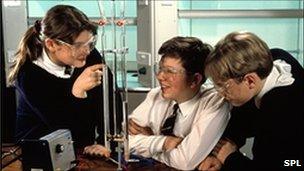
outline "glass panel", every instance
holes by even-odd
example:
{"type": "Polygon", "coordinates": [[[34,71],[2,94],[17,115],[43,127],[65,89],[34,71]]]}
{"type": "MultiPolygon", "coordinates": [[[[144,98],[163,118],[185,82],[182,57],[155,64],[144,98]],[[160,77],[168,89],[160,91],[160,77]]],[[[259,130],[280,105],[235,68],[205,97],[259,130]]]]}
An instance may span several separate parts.
{"type": "MultiPolygon", "coordinates": [[[[279,47],[287,50],[294,55],[301,64],[304,65],[303,50],[303,18],[299,19],[272,19],[268,18],[260,19],[249,18],[244,19],[231,18],[227,19],[179,19],[179,35],[197,36],[201,38],[205,41],[215,45],[218,40],[233,31],[240,30],[247,30],[255,33],[267,42],[270,48],[279,47]]],[[[226,0],[206,0],[202,1],[192,0],[187,1],[179,1],[178,6],[179,10],[199,10],[242,10],[246,9],[259,10],[272,10],[283,9],[287,10],[294,9],[303,9],[303,0],[226,0]]]]}
{"type": "MultiPolygon", "coordinates": [[[[93,0],[84,1],[84,0],[79,1],[73,0],[59,0],[61,1],[51,0],[42,1],[34,0],[29,0],[27,1],[28,5],[28,13],[29,17],[43,17],[46,11],[53,6],[60,4],[72,5],[84,12],[88,17],[100,17],[99,9],[98,4],[98,0],[93,1],[93,0]]],[[[136,7],[136,1],[125,1],[125,16],[128,17],[136,17],[137,12],[136,7]]],[[[112,13],[112,7],[111,3],[114,1],[106,0],[108,1],[101,1],[101,2],[103,6],[104,12],[107,17],[111,17],[112,13]]],[[[115,1],[116,11],[116,16],[120,16],[121,9],[122,11],[123,9],[123,1],[115,1]]]]}
{"type": "Polygon", "coordinates": [[[178,9],[184,10],[185,9],[192,9],[191,4],[192,6],[191,0],[186,1],[182,0],[178,2],[178,9]]]}
{"type": "Polygon", "coordinates": [[[266,0],[268,1],[262,0],[217,0],[219,1],[209,0],[199,1],[195,0],[191,0],[189,1],[180,1],[178,5],[179,5],[179,9],[206,9],[210,10],[210,9],[214,10],[223,9],[229,10],[227,9],[281,9],[299,9],[301,5],[302,10],[304,6],[300,4],[304,2],[300,0],[275,0],[277,1],[271,0],[266,0]]]}
{"type": "Polygon", "coordinates": [[[282,48],[294,54],[294,55],[302,65],[303,63],[303,30],[303,19],[263,19],[257,18],[235,19],[224,19],[180,19],[180,24],[186,24],[189,26],[179,25],[179,34],[185,36],[194,36],[198,37],[202,39],[202,41],[210,43],[211,45],[215,45],[218,41],[230,32],[244,30],[252,32],[256,34],[264,40],[268,44],[270,48],[282,48]],[[302,36],[298,35],[302,34],[302,36]]]}
{"type": "MultiPolygon", "coordinates": [[[[304,68],[304,58],[303,51],[304,47],[303,42],[304,41],[303,38],[303,33],[304,27],[303,29],[304,24],[303,22],[303,18],[301,19],[299,19],[299,36],[298,34],[299,38],[299,52],[300,52],[298,56],[298,60],[302,65],[304,68]]],[[[303,5],[302,6],[303,8],[303,5]]]]}

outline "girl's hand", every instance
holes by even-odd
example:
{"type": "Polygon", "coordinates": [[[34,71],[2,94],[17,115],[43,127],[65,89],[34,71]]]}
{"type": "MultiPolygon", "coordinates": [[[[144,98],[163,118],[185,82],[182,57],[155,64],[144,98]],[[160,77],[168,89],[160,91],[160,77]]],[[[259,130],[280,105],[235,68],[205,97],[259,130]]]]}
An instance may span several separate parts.
{"type": "Polygon", "coordinates": [[[102,68],[104,64],[97,64],[86,68],[78,77],[74,83],[72,89],[72,94],[77,97],[80,98],[86,98],[86,92],[91,89],[101,84],[102,73],[102,68]]]}
{"type": "Polygon", "coordinates": [[[93,144],[95,145],[87,146],[85,147],[83,153],[89,155],[96,156],[100,156],[100,157],[104,156],[108,158],[109,156],[110,158],[110,150],[109,150],[103,146],[98,144],[93,144]]]}

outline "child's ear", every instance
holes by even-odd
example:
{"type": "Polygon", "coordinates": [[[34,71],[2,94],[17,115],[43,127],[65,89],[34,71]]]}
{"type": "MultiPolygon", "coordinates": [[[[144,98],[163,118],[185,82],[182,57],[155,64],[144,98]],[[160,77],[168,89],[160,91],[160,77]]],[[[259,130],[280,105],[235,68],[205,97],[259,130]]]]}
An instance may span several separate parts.
{"type": "Polygon", "coordinates": [[[195,88],[196,86],[200,85],[203,78],[203,76],[201,74],[197,73],[195,73],[192,80],[191,81],[191,88],[195,88]]]}
{"type": "Polygon", "coordinates": [[[45,41],[45,45],[47,49],[51,52],[53,52],[57,50],[58,48],[58,46],[54,40],[49,38],[46,38],[45,41]]]}
{"type": "Polygon", "coordinates": [[[244,80],[250,89],[252,89],[256,87],[258,83],[258,82],[260,79],[258,75],[256,73],[252,72],[253,73],[249,73],[245,75],[243,79],[244,79],[244,80]]]}

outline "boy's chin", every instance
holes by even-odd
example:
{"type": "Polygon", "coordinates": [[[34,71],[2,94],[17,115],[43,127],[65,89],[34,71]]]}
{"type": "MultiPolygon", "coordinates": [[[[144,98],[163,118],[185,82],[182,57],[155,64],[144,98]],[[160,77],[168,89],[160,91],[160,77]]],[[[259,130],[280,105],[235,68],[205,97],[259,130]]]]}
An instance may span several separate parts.
{"type": "Polygon", "coordinates": [[[73,66],[77,68],[81,68],[81,67],[85,66],[86,62],[87,61],[77,61],[76,64],[75,62],[73,66]]]}
{"type": "Polygon", "coordinates": [[[174,100],[167,94],[162,92],[161,94],[164,99],[169,100],[174,100]]]}

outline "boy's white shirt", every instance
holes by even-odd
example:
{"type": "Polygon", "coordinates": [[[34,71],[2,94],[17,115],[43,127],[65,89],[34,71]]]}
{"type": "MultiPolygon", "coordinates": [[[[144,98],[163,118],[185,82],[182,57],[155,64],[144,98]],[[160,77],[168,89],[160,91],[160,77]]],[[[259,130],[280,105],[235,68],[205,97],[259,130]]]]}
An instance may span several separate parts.
{"type": "Polygon", "coordinates": [[[135,154],[147,157],[151,157],[172,167],[184,170],[192,170],[210,153],[220,138],[229,120],[231,105],[212,88],[209,88],[202,86],[199,92],[196,96],[189,100],[180,104],[179,105],[181,112],[177,117],[175,124],[174,131],[174,135],[184,138],[182,142],[174,149],[170,151],[163,151],[162,149],[166,136],[160,134],[160,129],[166,118],[173,113],[173,106],[175,102],[164,99],[161,94],[161,90],[159,87],[151,90],[144,101],[136,108],[130,116],[130,118],[142,127],[150,127],[155,134],[151,136],[141,135],[130,135],[129,138],[130,151],[135,154]]]}

